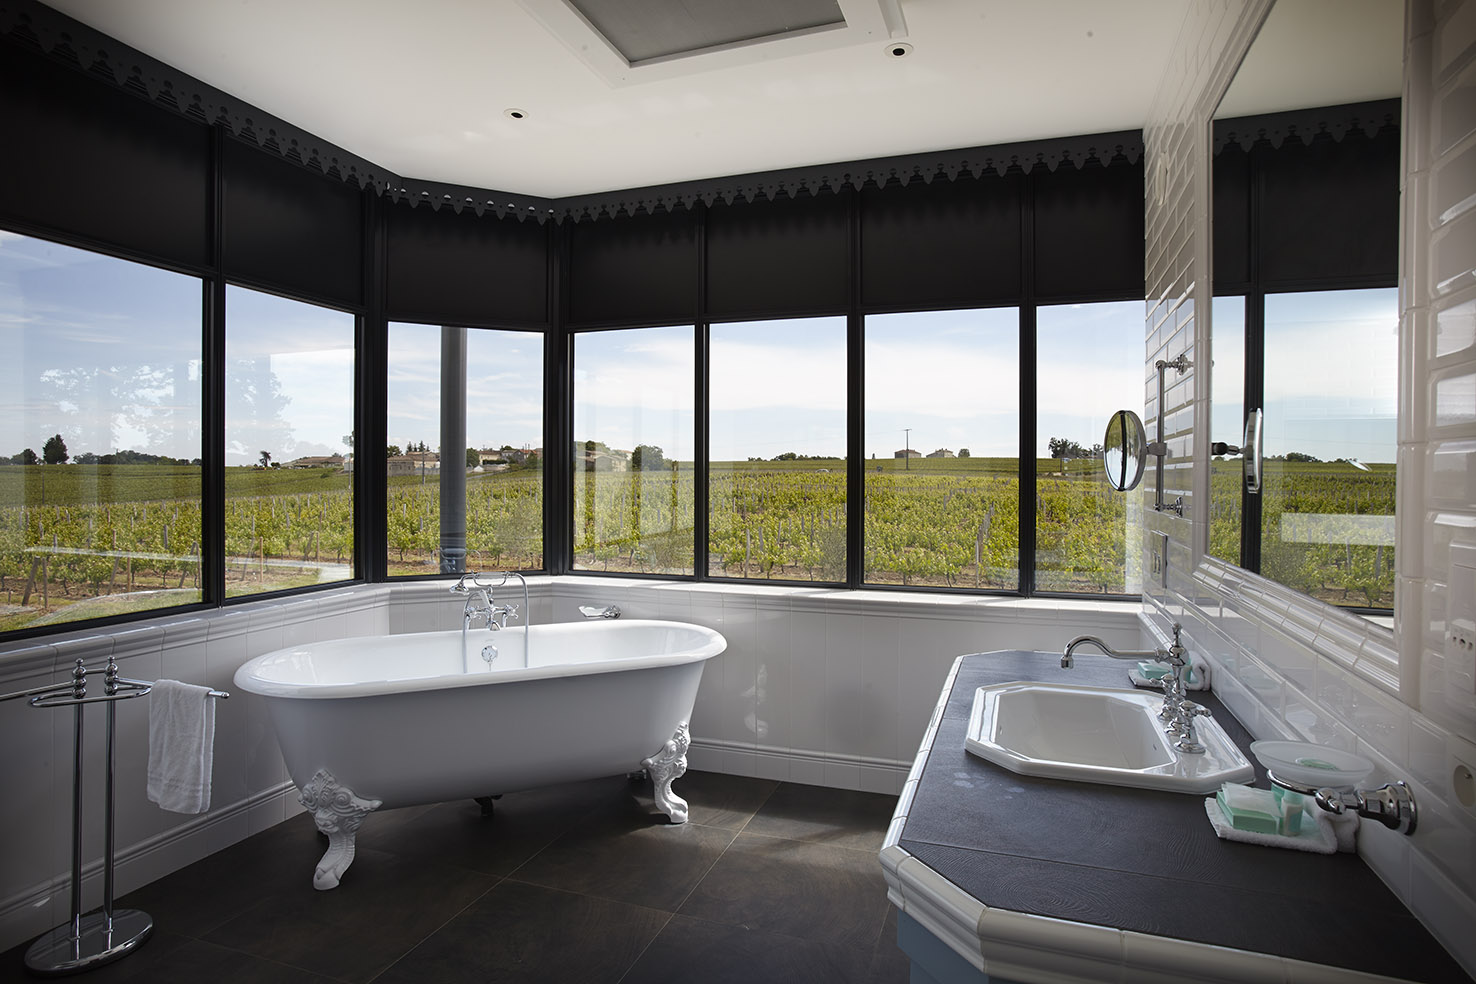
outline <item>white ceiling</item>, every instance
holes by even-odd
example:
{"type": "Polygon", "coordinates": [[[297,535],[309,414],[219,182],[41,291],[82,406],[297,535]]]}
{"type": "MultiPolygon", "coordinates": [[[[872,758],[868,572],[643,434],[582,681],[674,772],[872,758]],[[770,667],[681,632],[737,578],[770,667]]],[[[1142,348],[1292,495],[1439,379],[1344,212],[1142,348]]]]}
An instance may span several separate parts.
{"type": "Polygon", "coordinates": [[[820,163],[1141,127],[1190,0],[867,0],[870,11],[841,36],[801,45],[758,44],[620,73],[599,70],[600,58],[549,29],[563,18],[561,0],[418,0],[48,0],[49,6],[401,176],[554,197],[820,163]],[[904,59],[887,54],[899,39],[914,48],[904,59]],[[527,114],[519,121],[504,114],[512,107],[527,114]]]}

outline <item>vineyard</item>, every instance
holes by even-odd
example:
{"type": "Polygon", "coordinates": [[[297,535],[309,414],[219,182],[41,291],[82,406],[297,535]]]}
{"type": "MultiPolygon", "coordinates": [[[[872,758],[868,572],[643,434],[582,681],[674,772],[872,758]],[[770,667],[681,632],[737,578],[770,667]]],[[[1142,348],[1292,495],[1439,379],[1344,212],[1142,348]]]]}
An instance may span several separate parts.
{"type": "MultiPolygon", "coordinates": [[[[200,473],[197,467],[165,465],[0,466],[0,630],[187,603],[200,598],[200,473]]],[[[867,583],[1014,590],[1019,584],[1018,476],[1014,459],[868,460],[865,471],[865,573],[867,583]]],[[[1262,568],[1268,576],[1334,604],[1392,607],[1394,556],[1392,535],[1378,541],[1380,517],[1394,514],[1394,467],[1376,464],[1365,473],[1345,464],[1267,462],[1262,568]]],[[[716,462],[710,468],[707,573],[713,577],[842,583],[846,566],[846,498],[844,461],[716,462]]],[[[353,476],[328,469],[230,468],[226,476],[227,594],[234,596],[353,577],[353,476]]],[[[695,479],[690,464],[667,471],[580,471],[574,481],[574,569],[688,575],[694,570],[695,479]]],[[[1036,589],[1049,592],[1136,593],[1128,556],[1129,497],[1107,492],[1095,460],[1038,461],[1036,509],[1036,589]]],[[[542,471],[516,468],[467,476],[467,564],[472,569],[540,569],[543,565],[542,471]]],[[[391,576],[438,571],[439,489],[436,479],[393,477],[387,489],[387,561],[391,576]]],[[[1210,553],[1234,561],[1239,549],[1238,466],[1221,462],[1212,473],[1210,553]]]]}
{"type": "MultiPolygon", "coordinates": [[[[865,564],[867,583],[1014,590],[1019,578],[1018,463],[1013,459],[968,458],[866,463],[865,564]]],[[[844,461],[713,463],[709,480],[708,572],[710,576],[793,581],[841,582],[846,577],[846,481],[844,461]]],[[[673,574],[692,573],[693,477],[688,470],[654,473],[584,473],[575,481],[576,569],[673,574]]],[[[1125,498],[1107,494],[1094,462],[1043,461],[1040,466],[1038,523],[1037,582],[1043,590],[1122,593],[1125,589],[1125,498]]]]}
{"type": "MultiPolygon", "coordinates": [[[[1267,460],[1264,469],[1262,499],[1261,572],[1269,578],[1334,605],[1392,609],[1394,596],[1395,552],[1392,523],[1395,510],[1395,469],[1393,464],[1372,464],[1366,472],[1342,462],[1288,462],[1267,460]],[[1315,516],[1319,522],[1309,526],[1304,519],[1315,516]]],[[[1211,476],[1210,554],[1238,564],[1241,532],[1240,463],[1233,461],[1215,461],[1211,476]]]]}

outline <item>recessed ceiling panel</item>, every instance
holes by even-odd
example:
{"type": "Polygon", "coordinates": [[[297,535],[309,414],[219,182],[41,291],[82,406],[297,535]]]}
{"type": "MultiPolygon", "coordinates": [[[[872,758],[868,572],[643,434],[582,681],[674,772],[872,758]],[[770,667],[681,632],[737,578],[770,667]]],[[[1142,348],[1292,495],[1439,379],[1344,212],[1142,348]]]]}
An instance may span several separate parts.
{"type": "Polygon", "coordinates": [[[678,57],[721,46],[769,39],[821,29],[845,27],[845,19],[837,0],[746,0],[737,4],[730,0],[567,0],[632,66],[656,59],[678,57]]]}

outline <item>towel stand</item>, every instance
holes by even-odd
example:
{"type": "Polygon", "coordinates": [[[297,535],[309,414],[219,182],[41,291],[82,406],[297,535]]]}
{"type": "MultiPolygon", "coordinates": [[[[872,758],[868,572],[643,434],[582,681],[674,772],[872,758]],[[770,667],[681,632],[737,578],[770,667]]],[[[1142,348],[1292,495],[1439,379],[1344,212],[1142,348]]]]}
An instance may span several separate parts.
{"type": "MultiPolygon", "coordinates": [[[[39,937],[25,953],[26,967],[41,976],[58,976],[86,971],[121,958],[139,947],[153,930],[152,920],[145,912],[129,909],[113,910],[115,847],[114,835],[116,701],[149,695],[152,683],[120,677],[115,659],[111,655],[103,669],[103,694],[87,696],[86,677],[100,668],[87,669],[79,657],[69,682],[0,696],[0,701],[26,697],[32,707],[74,706],[74,765],[72,807],[72,865],[70,891],[70,921],[39,937]],[[83,916],[81,887],[83,860],[82,850],[83,704],[107,702],[106,735],[106,791],[103,902],[101,909],[83,916]]],[[[228,699],[227,692],[210,690],[209,698],[228,699]]]]}

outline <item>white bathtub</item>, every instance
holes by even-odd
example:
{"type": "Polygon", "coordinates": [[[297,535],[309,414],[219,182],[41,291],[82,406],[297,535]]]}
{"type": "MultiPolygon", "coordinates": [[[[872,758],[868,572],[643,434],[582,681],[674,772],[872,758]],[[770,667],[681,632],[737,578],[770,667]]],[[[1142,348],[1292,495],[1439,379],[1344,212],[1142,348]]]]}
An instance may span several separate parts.
{"type": "Polygon", "coordinates": [[[352,861],[357,828],[373,809],[483,797],[550,784],[647,769],[655,786],[657,804],[675,824],[686,821],[686,803],[672,793],[669,784],[685,771],[688,724],[705,661],[726,649],[720,633],[691,624],[649,620],[601,620],[468,632],[464,652],[461,630],[333,640],[284,649],[249,660],[235,673],[235,687],[266,699],[285,762],[302,800],[331,843],[313,877],[318,889],[334,888],[352,861]],[[486,645],[497,649],[490,664],[482,656],[486,645]]]}

